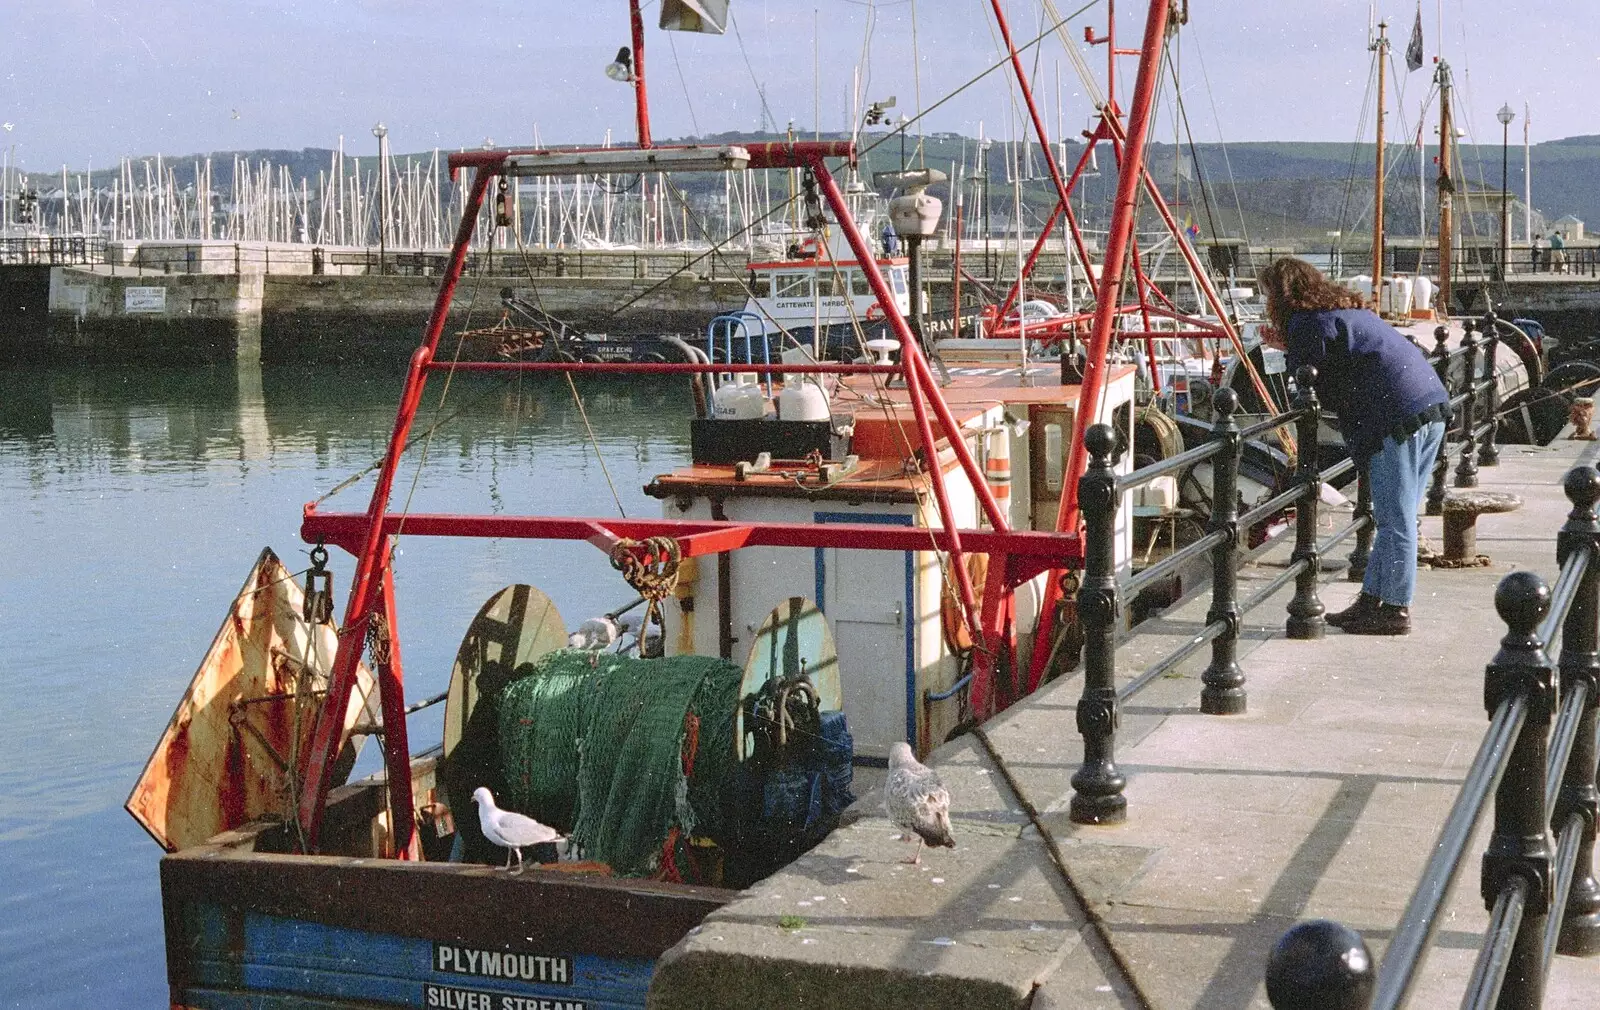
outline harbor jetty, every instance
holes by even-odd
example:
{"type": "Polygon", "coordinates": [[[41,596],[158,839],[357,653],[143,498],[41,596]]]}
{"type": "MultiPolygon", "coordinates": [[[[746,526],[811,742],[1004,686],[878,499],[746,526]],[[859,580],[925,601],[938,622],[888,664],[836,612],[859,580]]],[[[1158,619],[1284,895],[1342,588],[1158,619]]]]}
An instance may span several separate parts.
{"type": "MultiPolygon", "coordinates": [[[[151,363],[403,363],[434,303],[447,253],[437,250],[223,240],[105,241],[96,237],[0,239],[0,364],[151,363]]],[[[505,287],[535,299],[551,315],[579,328],[615,334],[701,334],[712,317],[744,307],[753,280],[750,265],[763,257],[737,247],[487,248],[471,252],[451,326],[490,325],[501,316],[500,295],[505,287]]],[[[1561,339],[1583,342],[1600,333],[1600,243],[1571,246],[1564,271],[1533,271],[1523,250],[1503,275],[1493,271],[1491,248],[1472,258],[1455,292],[1456,311],[1535,318],[1561,339]]],[[[961,244],[963,313],[975,313],[986,289],[1003,293],[1016,279],[1016,241],[992,239],[961,244]]],[[[922,246],[922,271],[928,311],[950,316],[955,295],[955,242],[939,237],[922,246]]],[[[1220,240],[1199,245],[1218,275],[1247,279],[1275,257],[1307,250],[1220,240]]],[[[1030,283],[1045,291],[1064,292],[1069,255],[1059,239],[1043,245],[1030,283]]],[[[1180,300],[1193,292],[1179,262],[1152,271],[1152,279],[1180,300]]],[[[1429,268],[1431,255],[1401,246],[1388,251],[1394,265],[1429,268]]],[[[1078,294],[1089,295],[1080,274],[1078,294]]]]}

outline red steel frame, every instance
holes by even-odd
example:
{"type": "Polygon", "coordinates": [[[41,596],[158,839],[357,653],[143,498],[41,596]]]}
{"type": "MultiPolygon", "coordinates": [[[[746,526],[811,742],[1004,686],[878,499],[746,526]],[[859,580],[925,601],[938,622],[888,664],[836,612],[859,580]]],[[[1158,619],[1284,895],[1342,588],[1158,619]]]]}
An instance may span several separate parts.
{"type": "MultiPolygon", "coordinates": [[[[1194,334],[1229,339],[1260,397],[1272,408],[1273,398],[1249,362],[1241,340],[1198,257],[1184,236],[1145,164],[1144,155],[1170,13],[1170,0],[1150,0],[1141,48],[1124,50],[1116,46],[1115,0],[1107,0],[1107,33],[1098,38],[1086,27],[1085,40],[1089,45],[1107,45],[1107,93],[1095,130],[1086,132],[1087,144],[1069,180],[1063,179],[1000,1],[989,2],[1011,61],[1013,71],[1057,192],[1057,204],[1046,227],[1040,232],[1023,270],[996,314],[1001,317],[1011,308],[1058,220],[1065,218],[1081,263],[1088,269],[1089,260],[1069,198],[1097,144],[1109,141],[1118,164],[1118,186],[1098,285],[1077,415],[1085,425],[1097,417],[1106,380],[1107,358],[1113,336],[1144,339],[1154,372],[1154,340],[1177,335],[1153,332],[1150,320],[1153,314],[1175,319],[1192,326],[1194,334]],[[1134,227],[1141,188],[1175,242],[1218,324],[1178,313],[1143,270],[1134,227]],[[1140,57],[1126,129],[1116,99],[1116,58],[1133,55],[1140,57]],[[1143,330],[1115,332],[1117,318],[1137,311],[1142,316],[1143,330]],[[1123,305],[1124,273],[1131,264],[1137,303],[1123,305]],[[1150,304],[1151,296],[1168,305],[1166,311],[1150,304]]],[[[1058,571],[1048,580],[1026,690],[1037,688],[1049,658],[1061,588],[1058,571]]],[[[1056,529],[1076,532],[1078,525],[1077,484],[1088,462],[1081,437],[1071,439],[1056,529]]],[[[1083,316],[1027,327],[1047,339],[1059,338],[1083,316]]]]}
{"type": "Polygon", "coordinates": [[[395,475],[430,374],[438,370],[692,373],[698,371],[771,370],[769,366],[708,366],[681,364],[445,363],[433,360],[490,181],[506,173],[508,157],[542,153],[529,150],[464,151],[449,158],[452,179],[464,168],[474,171],[463,215],[422,342],[411,358],[391,436],[365,513],[322,513],[311,503],[305,507],[301,533],[308,542],[327,541],[353,553],[357,559],[327,693],[308,750],[298,817],[314,850],[357,667],[373,615],[381,611],[387,618],[390,654],[377,670],[387,730],[384,739],[396,857],[415,858],[416,844],[404,718],[403,676],[389,559],[398,535],[587,540],[609,551],[619,538],[674,537],[684,556],[698,556],[750,546],[835,547],[897,551],[936,549],[948,552],[963,611],[975,633],[972,705],[981,718],[995,707],[994,671],[1012,644],[1011,590],[1042,572],[1081,565],[1081,540],[1073,534],[1013,530],[973,457],[920,349],[823,159],[856,157],[850,141],[748,144],[751,168],[799,168],[811,171],[901,344],[901,364],[888,366],[827,363],[782,367],[782,371],[899,375],[905,381],[941,522],[930,530],[860,524],[808,524],[453,515],[397,515],[387,511],[395,475]],[[938,461],[942,434],[971,485],[990,529],[956,528],[938,461]],[[988,580],[980,600],[968,576],[965,553],[980,552],[990,556],[988,580]]]}

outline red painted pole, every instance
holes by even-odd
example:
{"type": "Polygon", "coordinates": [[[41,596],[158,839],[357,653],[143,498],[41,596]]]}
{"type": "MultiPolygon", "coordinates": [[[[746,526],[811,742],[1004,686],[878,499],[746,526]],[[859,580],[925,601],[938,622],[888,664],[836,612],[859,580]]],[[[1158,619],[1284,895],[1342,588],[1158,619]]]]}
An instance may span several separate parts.
{"type": "Polygon", "coordinates": [[[629,0],[631,37],[633,53],[633,82],[635,91],[638,144],[640,148],[652,147],[650,132],[645,76],[644,45],[644,30],[639,0],[629,0]]]}
{"type": "MultiPolygon", "coordinates": [[[[1059,207],[1072,220],[1069,196],[1070,188],[1061,175],[1061,169],[1051,149],[1050,138],[1033,97],[1032,91],[1018,52],[1013,41],[1007,20],[1004,15],[1000,0],[991,0],[991,5],[1004,43],[1007,49],[1018,84],[1030,116],[1038,141],[1043,149],[1045,160],[1058,195],[1059,207]]],[[[1087,270],[1090,261],[1074,221],[1072,229],[1081,261],[1087,270]]]]}
{"type": "Polygon", "coordinates": [[[1057,524],[1057,530],[1076,531],[1079,520],[1076,486],[1086,467],[1086,452],[1081,433],[1095,421],[1100,409],[1115,311],[1121,299],[1123,273],[1133,235],[1139,186],[1143,180],[1144,150],[1154,102],[1155,87],[1162,59],[1161,51],[1169,13],[1170,0],[1151,0],[1129,119],[1128,137],[1121,162],[1118,184],[1107,241],[1085,369],[1085,377],[1078,404],[1078,428],[1071,439],[1057,524]]]}
{"type": "Polygon", "coordinates": [[[424,336],[423,344],[413,353],[393,431],[367,512],[367,526],[349,596],[327,692],[308,749],[299,806],[300,823],[312,848],[316,848],[324,806],[341,740],[356,669],[361,657],[369,617],[376,602],[377,580],[387,539],[381,529],[395,474],[426,384],[426,365],[430,362],[444,328],[454,290],[458,283],[491,173],[483,170],[476,172],[452,251],[424,336]]]}
{"type": "MultiPolygon", "coordinates": [[[[1151,0],[1130,114],[1127,137],[1119,164],[1118,184],[1109,230],[1077,413],[1077,426],[1071,437],[1056,525],[1057,531],[1077,531],[1080,518],[1077,500],[1077,485],[1087,466],[1083,433],[1097,418],[1106,381],[1107,358],[1115,319],[1122,292],[1122,276],[1133,234],[1139,188],[1144,178],[1143,159],[1171,0],[1151,0]]],[[[1052,572],[1047,580],[1029,678],[1030,689],[1041,681],[1053,642],[1056,605],[1061,596],[1059,572],[1052,572]]],[[[1109,121],[1113,114],[1103,110],[1103,120],[1109,121]]]]}

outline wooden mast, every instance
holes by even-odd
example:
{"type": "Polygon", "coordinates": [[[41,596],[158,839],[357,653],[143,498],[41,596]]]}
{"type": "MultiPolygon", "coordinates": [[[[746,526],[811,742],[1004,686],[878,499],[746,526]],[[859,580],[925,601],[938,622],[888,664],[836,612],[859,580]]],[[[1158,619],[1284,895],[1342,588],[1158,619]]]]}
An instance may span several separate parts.
{"type": "Polygon", "coordinates": [[[1453,261],[1453,199],[1454,187],[1451,177],[1451,169],[1455,136],[1451,108],[1452,83],[1448,64],[1440,59],[1438,73],[1440,93],[1440,121],[1438,193],[1439,215],[1439,310],[1442,317],[1448,319],[1451,305],[1453,261]]]}
{"type": "Polygon", "coordinates": [[[1386,34],[1387,21],[1379,21],[1378,36],[1372,46],[1377,55],[1376,154],[1372,256],[1372,294],[1373,310],[1382,312],[1381,294],[1383,285],[1383,274],[1385,177],[1385,120],[1386,60],[1389,44],[1386,34]]]}

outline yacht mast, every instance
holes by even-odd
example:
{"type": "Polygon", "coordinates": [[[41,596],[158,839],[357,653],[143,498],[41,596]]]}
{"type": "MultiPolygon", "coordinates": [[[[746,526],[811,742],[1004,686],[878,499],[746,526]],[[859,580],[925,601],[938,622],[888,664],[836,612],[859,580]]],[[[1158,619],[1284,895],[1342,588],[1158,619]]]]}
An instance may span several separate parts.
{"type": "Polygon", "coordinates": [[[1385,119],[1386,61],[1389,45],[1386,33],[1388,21],[1379,21],[1378,36],[1371,48],[1376,52],[1377,71],[1376,157],[1372,257],[1372,297],[1374,310],[1381,312],[1383,279],[1385,172],[1385,119]]]}
{"type": "Polygon", "coordinates": [[[1451,303],[1451,286],[1453,266],[1453,198],[1454,186],[1451,176],[1454,142],[1454,130],[1451,109],[1452,85],[1448,63],[1440,59],[1438,74],[1440,94],[1440,121],[1438,194],[1439,214],[1439,302],[1442,315],[1448,319],[1451,303]]]}

